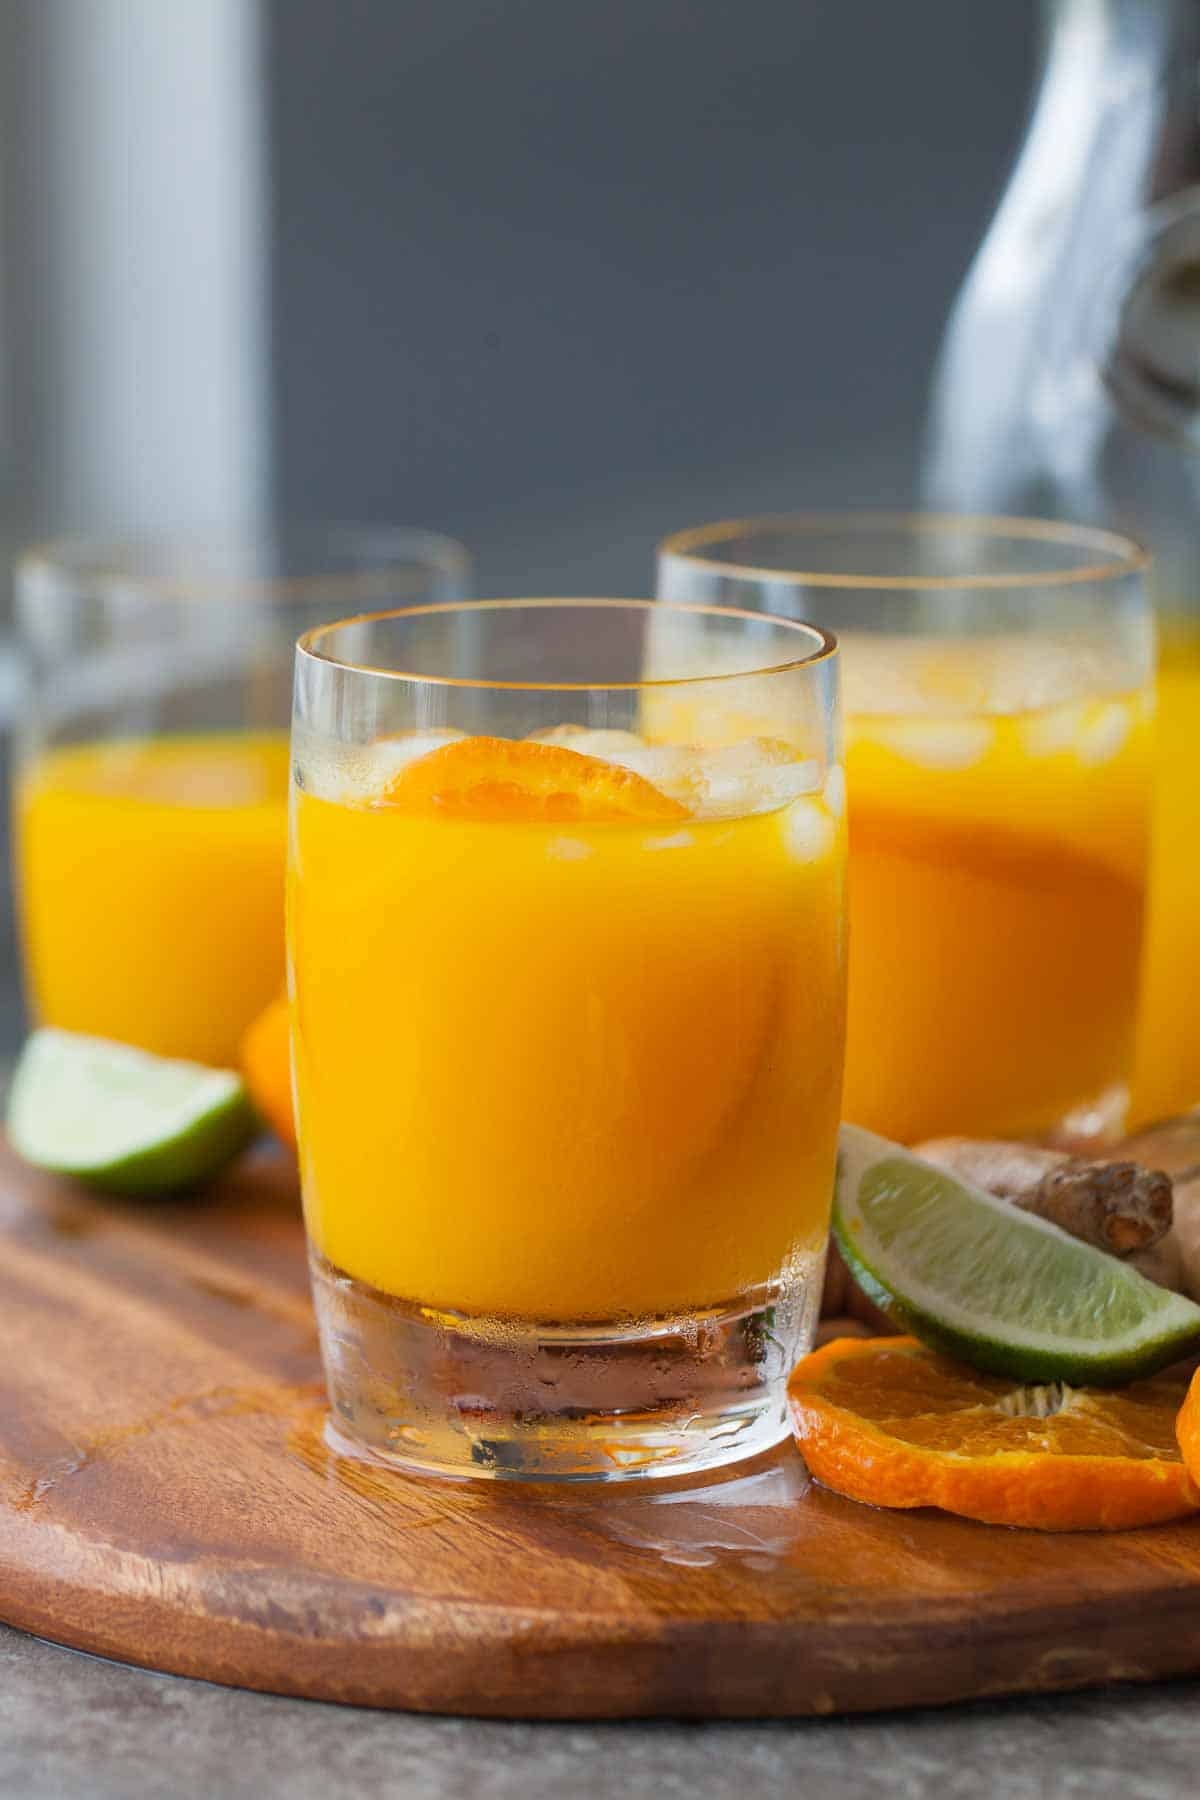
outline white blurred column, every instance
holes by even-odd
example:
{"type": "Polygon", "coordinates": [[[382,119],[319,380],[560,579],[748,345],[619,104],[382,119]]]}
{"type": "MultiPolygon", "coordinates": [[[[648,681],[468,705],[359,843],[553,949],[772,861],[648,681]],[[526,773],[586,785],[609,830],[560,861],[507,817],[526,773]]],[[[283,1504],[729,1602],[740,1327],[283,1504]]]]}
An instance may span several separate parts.
{"type": "Polygon", "coordinates": [[[266,506],[268,486],[267,238],[259,0],[0,0],[4,68],[0,144],[6,205],[0,220],[0,255],[7,306],[0,314],[0,349],[6,373],[0,385],[0,491],[9,541],[47,532],[185,530],[251,522],[266,506]]]}

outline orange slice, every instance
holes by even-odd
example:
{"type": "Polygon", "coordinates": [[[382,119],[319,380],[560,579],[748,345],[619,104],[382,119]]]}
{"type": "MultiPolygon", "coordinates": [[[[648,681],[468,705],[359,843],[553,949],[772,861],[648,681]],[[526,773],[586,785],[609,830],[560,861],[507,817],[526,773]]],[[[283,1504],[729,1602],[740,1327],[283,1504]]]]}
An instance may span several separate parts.
{"type": "Polygon", "coordinates": [[[1200,1369],[1198,1369],[1189,1386],[1178,1415],[1176,1425],[1176,1438],[1185,1465],[1194,1483],[1200,1486],[1200,1369]]]}
{"type": "Polygon", "coordinates": [[[1200,1493],[1190,1479],[1175,1438],[1175,1423],[1186,1388],[1186,1376],[1164,1374],[1114,1390],[1019,1382],[979,1372],[938,1355],[912,1338],[837,1339],[798,1363],[788,1386],[793,1429],[810,1470],[823,1484],[855,1500],[893,1508],[933,1506],[985,1522],[1050,1530],[1114,1529],[1163,1522],[1200,1509],[1200,1493]]]}
{"type": "Polygon", "coordinates": [[[402,769],[388,784],[381,797],[383,805],[423,815],[433,813],[455,819],[526,822],[671,822],[690,817],[688,810],[633,771],[555,744],[479,736],[456,741],[422,756],[402,769]]]}
{"type": "Polygon", "coordinates": [[[296,1134],[293,1111],[290,1064],[288,1005],[286,997],[281,997],[269,1005],[250,1026],[242,1039],[240,1059],[244,1078],[254,1104],[262,1118],[285,1144],[296,1148],[296,1134]]]}

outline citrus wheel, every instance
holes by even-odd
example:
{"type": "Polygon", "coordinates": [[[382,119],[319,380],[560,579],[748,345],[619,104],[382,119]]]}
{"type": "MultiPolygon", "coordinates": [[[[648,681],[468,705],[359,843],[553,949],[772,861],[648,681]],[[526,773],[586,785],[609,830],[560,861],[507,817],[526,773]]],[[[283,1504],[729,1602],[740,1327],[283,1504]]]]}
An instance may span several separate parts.
{"type": "Polygon", "coordinates": [[[836,1339],[797,1364],[788,1387],[794,1433],[812,1474],[825,1485],[852,1499],[895,1509],[932,1506],[985,1522],[1050,1530],[1104,1530],[1164,1522],[1200,1509],[1200,1493],[1189,1476],[1175,1437],[1175,1424],[1186,1390],[1186,1377],[1168,1373],[1132,1383],[1118,1391],[1050,1382],[1026,1384],[952,1362],[911,1338],[836,1339]]]}
{"type": "Polygon", "coordinates": [[[688,809],[632,770],[555,744],[477,736],[450,743],[411,762],[393,777],[381,794],[381,805],[423,815],[432,813],[456,819],[525,822],[673,822],[689,817],[688,809]]]}

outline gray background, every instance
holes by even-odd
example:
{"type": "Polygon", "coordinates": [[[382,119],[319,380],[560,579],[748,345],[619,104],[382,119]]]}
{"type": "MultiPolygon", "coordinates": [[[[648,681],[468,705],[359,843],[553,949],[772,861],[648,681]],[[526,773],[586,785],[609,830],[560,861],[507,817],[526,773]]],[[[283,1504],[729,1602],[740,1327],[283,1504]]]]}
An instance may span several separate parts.
{"type": "Polygon", "coordinates": [[[282,513],[442,526],[479,550],[484,590],[646,591],[653,543],[664,528],[727,512],[775,506],[881,503],[910,496],[928,373],[944,316],[1004,181],[1024,120],[1037,40],[1032,0],[0,0],[0,565],[30,535],[192,530],[282,513]]]}
{"type": "Polygon", "coordinates": [[[926,380],[945,312],[999,191],[1021,130],[1036,48],[1032,0],[339,0],[274,0],[266,19],[270,172],[273,466],[284,511],[428,521],[465,537],[479,550],[484,590],[646,592],[653,543],[663,528],[754,508],[891,502],[911,494],[926,380]]]}
{"type": "Polygon", "coordinates": [[[520,1724],[368,1712],[233,1691],[96,1662],[0,1629],[0,1794],[26,1800],[350,1800],[729,1800],[1189,1800],[1195,1795],[1199,1689],[1192,1683],[842,1719],[744,1723],[520,1724]]]}

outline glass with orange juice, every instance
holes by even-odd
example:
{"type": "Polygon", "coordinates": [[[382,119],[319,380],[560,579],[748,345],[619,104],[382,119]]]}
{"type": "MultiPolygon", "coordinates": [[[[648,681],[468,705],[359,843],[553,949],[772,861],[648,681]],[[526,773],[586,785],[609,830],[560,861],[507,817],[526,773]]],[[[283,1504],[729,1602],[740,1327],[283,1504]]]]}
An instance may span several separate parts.
{"type": "Polygon", "coordinates": [[[1195,997],[1200,978],[1200,611],[1183,609],[1160,597],[1151,875],[1132,1097],[1133,1118],[1138,1125],[1167,1118],[1200,1105],[1200,1024],[1195,997]]]}
{"type": "Polygon", "coordinates": [[[1027,521],[865,515],[730,522],[676,534],[660,547],[660,592],[666,600],[752,605],[836,629],[842,649],[847,735],[850,957],[845,1116],[886,1136],[911,1142],[942,1134],[1037,1136],[1057,1131],[1102,1139],[1123,1122],[1131,1067],[1145,888],[1152,723],[1153,632],[1144,591],[1144,555],[1135,544],[1111,534],[1027,521]]]}
{"type": "Polygon", "coordinates": [[[681,1473],[747,1456],[786,1435],[784,1380],[814,1331],[827,1237],[840,1095],[844,1015],[841,798],[834,642],[809,626],[721,609],[656,608],[651,602],[531,601],[420,608],[319,629],[302,638],[297,659],[288,927],[300,1160],[318,1318],[337,1433],[358,1447],[414,1468],[497,1477],[612,1479],[681,1473]]]}
{"type": "Polygon", "coordinates": [[[294,642],[301,630],[348,609],[464,592],[466,555],[450,541],[405,531],[316,528],[223,543],[62,544],[33,551],[23,559],[18,575],[18,619],[31,668],[15,795],[17,885],[29,1000],[39,1022],[214,1064],[236,1064],[242,1033],[284,985],[283,909],[288,763],[287,735],[294,642]]]}

